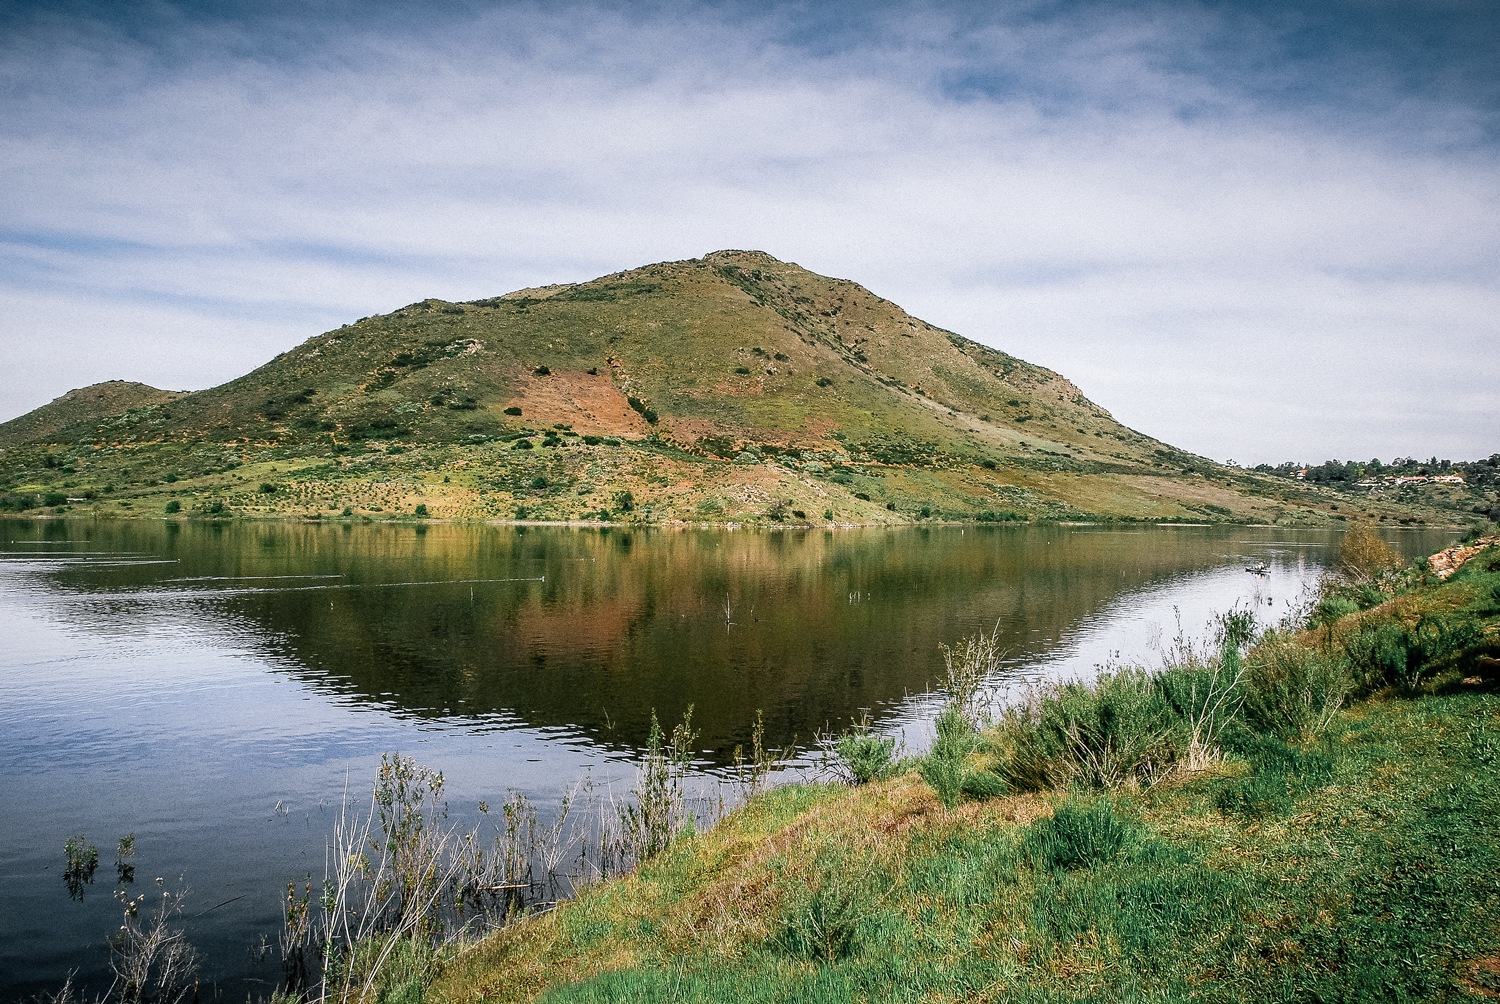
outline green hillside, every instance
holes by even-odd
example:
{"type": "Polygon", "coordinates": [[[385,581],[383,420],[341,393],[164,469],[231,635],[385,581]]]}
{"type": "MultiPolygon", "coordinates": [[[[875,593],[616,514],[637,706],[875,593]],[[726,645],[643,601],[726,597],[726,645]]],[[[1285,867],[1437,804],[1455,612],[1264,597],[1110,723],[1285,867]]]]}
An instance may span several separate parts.
{"type": "MultiPolygon", "coordinates": [[[[11,509],[32,506],[60,493],[100,512],[157,514],[172,500],[186,513],[327,516],[341,515],[568,520],[863,522],[951,519],[1109,518],[1322,521],[1351,511],[1347,498],[1214,464],[1121,426],[1060,375],[923,322],[850,281],[826,278],[759,252],[720,251],[700,259],[656,264],[583,283],[540,288],[464,303],[426,300],[321,334],[231,383],[181,397],[147,389],[91,411],[61,403],[115,384],[80,390],[0,428],[0,486],[11,509]]],[[[1374,518],[1413,518],[1412,510],[1356,506],[1374,518]]]]}
{"type": "Polygon", "coordinates": [[[134,410],[165,404],[184,396],[183,392],[165,391],[139,383],[120,380],[113,380],[70,391],[50,403],[0,425],[0,449],[38,442],[68,442],[70,435],[85,436],[91,434],[102,420],[114,418],[134,410]]]}

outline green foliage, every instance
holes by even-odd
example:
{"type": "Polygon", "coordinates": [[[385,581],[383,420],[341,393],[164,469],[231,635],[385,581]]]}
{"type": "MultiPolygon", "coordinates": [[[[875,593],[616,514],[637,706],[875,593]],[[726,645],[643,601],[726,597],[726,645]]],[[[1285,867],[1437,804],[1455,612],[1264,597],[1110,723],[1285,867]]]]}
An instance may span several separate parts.
{"type": "Polygon", "coordinates": [[[1236,750],[1251,766],[1250,774],[1220,782],[1214,794],[1215,803],[1223,811],[1252,819],[1288,813],[1295,801],[1313,788],[1328,782],[1332,775],[1333,759],[1325,753],[1304,750],[1275,737],[1250,733],[1241,737],[1236,750]]]}
{"type": "Polygon", "coordinates": [[[635,396],[631,395],[627,397],[627,402],[630,407],[638,413],[650,424],[656,424],[658,420],[658,414],[652,409],[642,400],[635,396]]]}
{"type": "Polygon", "coordinates": [[[180,501],[175,499],[167,502],[164,508],[164,512],[168,515],[176,514],[181,511],[181,505],[180,501]]]}
{"type": "Polygon", "coordinates": [[[1313,613],[1311,620],[1315,626],[1334,622],[1343,617],[1356,612],[1361,609],[1357,601],[1351,597],[1340,594],[1329,594],[1321,598],[1313,613]]]}
{"type": "Polygon", "coordinates": [[[951,808],[959,804],[962,798],[964,782],[968,773],[966,765],[961,757],[954,756],[949,752],[936,750],[922,760],[918,768],[920,776],[930,785],[944,806],[951,808]]]}
{"type": "Polygon", "coordinates": [[[977,797],[991,797],[984,793],[994,790],[994,783],[985,778],[976,778],[967,761],[979,744],[979,735],[969,716],[957,700],[950,700],[935,721],[936,738],[930,753],[919,762],[918,771],[946,807],[953,808],[968,794],[977,797]]]}
{"type": "Polygon", "coordinates": [[[860,950],[863,933],[877,915],[890,881],[872,860],[841,852],[824,850],[813,861],[814,877],[806,891],[793,897],[784,906],[782,916],[770,941],[771,948],[785,955],[830,964],[849,958],[860,950]]]}
{"type": "Polygon", "coordinates": [[[1012,792],[1009,784],[995,772],[988,770],[977,770],[966,774],[961,783],[961,793],[965,798],[973,800],[984,800],[1002,797],[1012,792]]]}
{"type": "Polygon", "coordinates": [[[63,875],[70,897],[81,901],[84,897],[84,886],[92,883],[98,864],[98,851],[96,846],[87,842],[86,837],[82,834],[67,838],[64,845],[65,863],[63,875]]]}
{"type": "Polygon", "coordinates": [[[630,798],[618,811],[618,820],[624,845],[623,852],[631,861],[644,862],[663,852],[692,821],[686,814],[683,785],[684,778],[693,758],[696,736],[691,727],[693,709],[690,705],[668,739],[653,710],[647,743],[637,769],[637,781],[630,798]]]}
{"type": "Polygon", "coordinates": [[[1369,690],[1390,686],[1409,692],[1417,690],[1438,671],[1462,653],[1481,642],[1482,632],[1474,620],[1464,615],[1424,614],[1411,628],[1396,620],[1369,621],[1343,639],[1344,650],[1360,674],[1360,683],[1369,690]]]}
{"type": "Polygon", "coordinates": [[[841,771],[853,785],[862,785],[886,777],[892,769],[896,742],[894,738],[875,734],[866,726],[846,732],[836,740],[834,747],[841,771]]]}
{"type": "Polygon", "coordinates": [[[1185,746],[1184,725],[1147,672],[1127,669],[1101,675],[1093,684],[1064,683],[1046,689],[1004,712],[998,727],[1002,742],[1011,751],[997,772],[1018,790],[1038,790],[1076,785],[1101,789],[1129,782],[1148,784],[1163,777],[1177,762],[1185,746]]]}
{"type": "Polygon", "coordinates": [[[1272,635],[1262,640],[1247,662],[1243,714],[1246,722],[1253,730],[1274,735],[1318,735],[1326,730],[1336,713],[1356,687],[1349,661],[1338,653],[1317,649],[1286,636],[1272,635]]]}
{"type": "Polygon", "coordinates": [[[1117,817],[1110,802],[1103,798],[1084,802],[1068,801],[1057,807],[1053,815],[1038,820],[1030,826],[1022,840],[1022,850],[1040,869],[1062,870],[1092,867],[1112,861],[1138,839],[1133,829],[1117,817]]]}

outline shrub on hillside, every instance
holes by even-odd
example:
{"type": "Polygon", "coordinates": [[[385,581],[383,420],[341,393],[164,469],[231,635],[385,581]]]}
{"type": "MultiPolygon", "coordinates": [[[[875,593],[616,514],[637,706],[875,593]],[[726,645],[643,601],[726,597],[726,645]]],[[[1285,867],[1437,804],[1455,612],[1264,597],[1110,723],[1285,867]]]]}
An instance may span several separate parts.
{"type": "Polygon", "coordinates": [[[878,916],[881,904],[890,887],[890,880],[874,862],[867,858],[859,859],[840,851],[823,851],[814,861],[815,875],[806,890],[790,899],[770,941],[771,947],[786,955],[832,965],[859,952],[866,930],[878,916]]]}
{"type": "Polygon", "coordinates": [[[967,760],[978,744],[978,733],[959,701],[951,700],[935,721],[936,738],[932,749],[919,765],[919,773],[934,790],[944,805],[951,808],[959,803],[963,796],[964,783],[970,772],[967,760]]]}
{"type": "Polygon", "coordinates": [[[1388,686],[1407,691],[1416,690],[1466,651],[1482,642],[1482,633],[1477,623],[1467,616],[1427,613],[1411,626],[1392,620],[1364,623],[1343,639],[1343,648],[1353,666],[1364,690],[1375,690],[1388,686]]]}

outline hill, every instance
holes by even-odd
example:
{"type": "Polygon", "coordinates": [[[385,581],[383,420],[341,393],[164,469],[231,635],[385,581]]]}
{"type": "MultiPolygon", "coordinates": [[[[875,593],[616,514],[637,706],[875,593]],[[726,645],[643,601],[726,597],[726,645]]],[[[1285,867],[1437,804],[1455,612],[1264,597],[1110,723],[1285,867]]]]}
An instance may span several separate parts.
{"type": "MultiPolygon", "coordinates": [[[[173,499],[188,512],[573,520],[875,522],[920,519],[1140,518],[1323,521],[1347,511],[1331,494],[1224,467],[1123,427],[1061,375],[916,319],[855,283],[823,277],[760,252],[723,250],[700,259],[656,264],[582,283],[532,289],[465,303],[425,300],[321,334],[237,380],[197,393],[99,403],[94,413],[57,407],[92,387],[0,427],[0,481],[14,508],[54,490],[106,512],[158,511],[173,499]]],[[[1367,508],[1371,518],[1410,518],[1410,508],[1367,508]]]]}
{"type": "Polygon", "coordinates": [[[66,441],[71,429],[87,434],[101,421],[123,415],[133,410],[166,404],[180,397],[185,393],[161,390],[144,384],[120,380],[111,380],[70,391],[41,407],[0,425],[0,448],[12,447],[31,442],[66,441]]]}

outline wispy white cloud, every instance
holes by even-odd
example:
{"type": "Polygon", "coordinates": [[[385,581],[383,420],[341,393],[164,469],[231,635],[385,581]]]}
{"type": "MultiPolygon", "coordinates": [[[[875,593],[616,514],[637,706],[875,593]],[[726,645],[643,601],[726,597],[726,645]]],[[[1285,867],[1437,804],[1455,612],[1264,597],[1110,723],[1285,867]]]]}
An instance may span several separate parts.
{"type": "Polygon", "coordinates": [[[1444,90],[1407,88],[1361,53],[1321,50],[1314,65],[1286,53],[1274,22],[1193,5],[1164,4],[1142,9],[1015,7],[1003,18],[953,8],[880,12],[855,30],[806,29],[806,11],[657,10],[511,7],[337,31],[329,23],[169,21],[166,42],[143,42],[117,24],[37,17],[20,25],[0,55],[0,219],[0,331],[10,364],[0,374],[0,415],[16,414],[80,383],[115,375],[174,385],[210,385],[333,324],[427,296],[470,298],[728,247],[755,247],[867,285],[927,319],[1062,371],[1128,423],[1187,448],[1237,460],[1433,452],[1480,456],[1500,448],[1500,190],[1490,133],[1494,111],[1444,90]]]}

